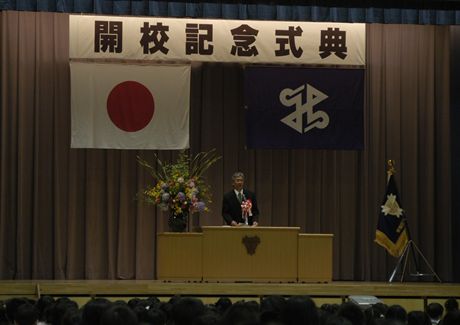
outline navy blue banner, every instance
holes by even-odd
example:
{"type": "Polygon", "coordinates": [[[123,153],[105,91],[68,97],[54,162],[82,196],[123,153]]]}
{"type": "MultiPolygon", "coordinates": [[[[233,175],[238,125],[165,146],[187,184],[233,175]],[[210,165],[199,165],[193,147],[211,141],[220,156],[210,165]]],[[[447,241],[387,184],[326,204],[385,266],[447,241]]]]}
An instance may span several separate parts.
{"type": "Polygon", "coordinates": [[[245,99],[247,148],[299,148],[322,149],[363,149],[364,145],[363,117],[364,69],[348,69],[281,67],[246,67],[245,72],[245,99]]]}

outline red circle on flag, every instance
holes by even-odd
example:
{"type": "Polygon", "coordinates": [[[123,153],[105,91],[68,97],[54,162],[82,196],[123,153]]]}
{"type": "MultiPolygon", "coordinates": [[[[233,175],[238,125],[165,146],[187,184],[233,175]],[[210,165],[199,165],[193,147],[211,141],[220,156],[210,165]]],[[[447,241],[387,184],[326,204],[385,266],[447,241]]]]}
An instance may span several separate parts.
{"type": "Polygon", "coordinates": [[[146,127],[152,119],[155,107],[153,96],[147,87],[140,83],[135,81],[126,81],[116,85],[111,91],[107,99],[107,112],[112,122],[119,128],[127,132],[136,132],[146,127]]]}

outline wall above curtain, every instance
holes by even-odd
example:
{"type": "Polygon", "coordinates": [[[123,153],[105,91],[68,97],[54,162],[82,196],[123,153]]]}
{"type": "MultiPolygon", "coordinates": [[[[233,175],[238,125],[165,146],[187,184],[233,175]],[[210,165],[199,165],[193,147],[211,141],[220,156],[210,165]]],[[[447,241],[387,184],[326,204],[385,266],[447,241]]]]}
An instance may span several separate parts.
{"type": "Polygon", "coordinates": [[[347,8],[337,1],[305,1],[302,6],[293,1],[270,1],[247,3],[242,2],[238,3],[215,1],[198,2],[190,1],[114,0],[0,0],[0,10],[36,11],[125,15],[214,18],[235,19],[288,20],[297,21],[323,21],[402,24],[420,24],[453,25],[460,24],[460,0],[445,1],[437,0],[425,1],[347,1],[347,8]]]}

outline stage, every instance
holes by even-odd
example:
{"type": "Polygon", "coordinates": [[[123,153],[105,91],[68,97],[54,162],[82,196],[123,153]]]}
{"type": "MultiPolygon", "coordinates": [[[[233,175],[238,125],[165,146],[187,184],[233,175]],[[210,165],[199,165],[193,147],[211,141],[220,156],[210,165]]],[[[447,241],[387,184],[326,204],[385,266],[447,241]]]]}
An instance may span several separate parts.
{"type": "Polygon", "coordinates": [[[220,297],[225,296],[229,297],[236,301],[242,299],[251,300],[270,295],[281,295],[285,296],[298,295],[308,295],[314,298],[318,306],[324,303],[340,303],[344,301],[351,295],[376,296],[388,305],[395,304],[403,305],[407,310],[421,310],[429,302],[437,301],[443,303],[448,296],[460,299],[460,284],[436,283],[417,282],[419,283],[351,282],[344,281],[325,283],[219,283],[185,282],[166,282],[155,280],[82,280],[54,281],[46,280],[12,281],[0,281],[0,301],[13,297],[25,297],[36,298],[42,295],[49,295],[57,297],[65,296],[73,299],[82,304],[92,297],[106,297],[110,299],[128,299],[132,297],[138,297],[157,296],[163,300],[175,295],[199,297],[210,304],[220,297]]]}

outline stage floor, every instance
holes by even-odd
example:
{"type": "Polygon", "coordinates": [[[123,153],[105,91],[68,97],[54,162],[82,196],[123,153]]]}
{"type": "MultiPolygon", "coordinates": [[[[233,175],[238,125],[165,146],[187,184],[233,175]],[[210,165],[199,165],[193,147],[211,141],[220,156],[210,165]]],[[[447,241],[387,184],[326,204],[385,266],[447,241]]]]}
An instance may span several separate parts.
{"type": "Polygon", "coordinates": [[[448,297],[460,298],[460,284],[436,283],[419,283],[354,282],[348,282],[344,281],[327,283],[220,283],[166,282],[154,280],[76,280],[60,281],[40,280],[18,281],[6,280],[0,282],[0,297],[5,296],[20,296],[37,297],[41,295],[64,296],[108,296],[112,297],[121,296],[150,296],[169,297],[175,295],[181,295],[207,297],[233,296],[238,297],[258,297],[270,295],[309,295],[313,297],[327,297],[342,298],[351,295],[367,295],[386,298],[444,299],[448,297]]]}

